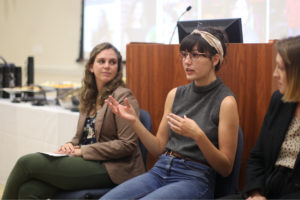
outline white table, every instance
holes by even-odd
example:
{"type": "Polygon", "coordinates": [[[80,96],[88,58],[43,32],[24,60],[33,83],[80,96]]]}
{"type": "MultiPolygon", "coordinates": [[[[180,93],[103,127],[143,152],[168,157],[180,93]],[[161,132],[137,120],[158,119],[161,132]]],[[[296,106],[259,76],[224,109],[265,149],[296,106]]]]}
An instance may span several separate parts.
{"type": "Polygon", "coordinates": [[[29,103],[12,103],[8,100],[4,99],[0,99],[0,162],[1,160],[0,169],[0,184],[5,184],[8,176],[15,163],[20,156],[30,153],[41,151],[54,151],[61,145],[66,142],[71,140],[74,135],[76,130],[79,113],[69,111],[57,106],[33,106],[29,103]]]}

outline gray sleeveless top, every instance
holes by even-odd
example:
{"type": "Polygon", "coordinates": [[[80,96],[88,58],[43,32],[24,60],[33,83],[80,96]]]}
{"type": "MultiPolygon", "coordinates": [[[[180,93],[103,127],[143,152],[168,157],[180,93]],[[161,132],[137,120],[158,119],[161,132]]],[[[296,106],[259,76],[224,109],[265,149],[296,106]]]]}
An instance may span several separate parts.
{"type": "MultiPolygon", "coordinates": [[[[224,85],[220,78],[218,78],[208,86],[198,87],[193,83],[178,87],[176,93],[172,109],[173,113],[182,117],[185,115],[189,118],[193,119],[199,126],[204,132],[213,144],[218,148],[218,135],[219,113],[221,103],[224,98],[228,96],[234,96],[231,90],[224,85]]],[[[203,162],[208,164],[202,153],[199,148],[195,141],[192,139],[178,134],[169,129],[169,134],[170,138],[166,146],[166,150],[170,150],[179,153],[184,156],[196,160],[203,162]]]]}

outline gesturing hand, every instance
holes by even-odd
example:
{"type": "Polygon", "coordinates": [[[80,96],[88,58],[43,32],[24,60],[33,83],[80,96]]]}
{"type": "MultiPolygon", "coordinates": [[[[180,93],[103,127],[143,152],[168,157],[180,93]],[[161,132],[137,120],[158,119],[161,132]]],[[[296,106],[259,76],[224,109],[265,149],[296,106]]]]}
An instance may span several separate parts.
{"type": "Polygon", "coordinates": [[[125,106],[120,104],[111,96],[109,96],[110,102],[107,98],[105,101],[116,115],[132,122],[134,122],[136,119],[136,114],[134,110],[130,104],[129,103],[127,98],[125,98],[124,103],[125,101],[125,106]]]}
{"type": "Polygon", "coordinates": [[[197,132],[197,130],[201,129],[195,121],[185,116],[183,118],[179,116],[172,113],[169,113],[167,117],[170,128],[175,132],[179,134],[187,137],[194,138],[194,137],[197,132]]]}

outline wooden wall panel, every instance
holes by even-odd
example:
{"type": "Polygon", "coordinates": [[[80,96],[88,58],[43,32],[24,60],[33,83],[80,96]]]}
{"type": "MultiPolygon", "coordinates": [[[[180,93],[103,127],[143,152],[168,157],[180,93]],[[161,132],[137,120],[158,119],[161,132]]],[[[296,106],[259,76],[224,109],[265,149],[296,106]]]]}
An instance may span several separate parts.
{"type": "Polygon", "coordinates": [[[139,101],[140,107],[150,112],[152,120],[152,127],[153,134],[155,134],[159,125],[163,112],[165,99],[169,91],[176,86],[185,84],[187,83],[179,58],[178,60],[179,50],[178,45],[147,44],[139,43],[135,43],[127,45],[126,75],[126,80],[128,87],[132,89],[133,92],[139,101]]]}
{"type": "MultiPolygon", "coordinates": [[[[274,67],[275,57],[275,53],[273,44],[228,44],[228,51],[223,64],[220,70],[217,74],[223,81],[234,93],[237,99],[240,119],[240,124],[244,133],[244,148],[240,180],[241,188],[245,182],[245,167],[249,153],[256,141],[271,95],[274,90],[274,84],[272,81],[272,72],[274,67]]],[[[164,102],[168,92],[173,88],[188,83],[179,58],[179,45],[150,44],[136,43],[127,44],[127,54],[126,69],[127,83],[139,101],[140,107],[150,112],[152,120],[152,133],[155,134],[158,128],[163,112],[164,106],[164,102]]],[[[156,159],[149,155],[147,167],[151,168],[156,159]]]]}
{"type": "Polygon", "coordinates": [[[269,104],[270,98],[274,90],[273,86],[272,73],[275,63],[275,52],[272,44],[228,44],[228,53],[225,61],[219,72],[217,74],[232,91],[236,96],[239,111],[240,125],[244,133],[244,147],[240,179],[240,186],[242,187],[245,183],[245,168],[249,154],[256,141],[267,109],[269,104]]]}

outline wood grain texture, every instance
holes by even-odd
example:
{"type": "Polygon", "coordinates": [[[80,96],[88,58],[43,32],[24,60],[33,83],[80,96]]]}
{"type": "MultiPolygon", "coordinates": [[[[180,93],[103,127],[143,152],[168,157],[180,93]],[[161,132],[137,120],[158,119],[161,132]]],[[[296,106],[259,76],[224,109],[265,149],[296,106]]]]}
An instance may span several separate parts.
{"type": "MultiPolygon", "coordinates": [[[[265,44],[228,44],[228,50],[223,64],[217,74],[230,89],[232,90],[236,97],[238,105],[240,121],[240,125],[244,134],[244,147],[240,178],[240,188],[245,184],[245,166],[251,149],[254,145],[258,136],[269,102],[272,93],[275,89],[275,85],[272,79],[272,72],[275,66],[275,52],[273,43],[265,44]]],[[[152,120],[152,133],[156,134],[163,112],[165,100],[168,93],[171,89],[188,83],[179,58],[179,45],[131,43],[127,45],[126,75],[127,85],[131,89],[138,100],[141,108],[146,110],[150,113],[152,120]]],[[[149,155],[148,163],[147,165],[148,169],[152,167],[156,159],[149,155]]]]}

